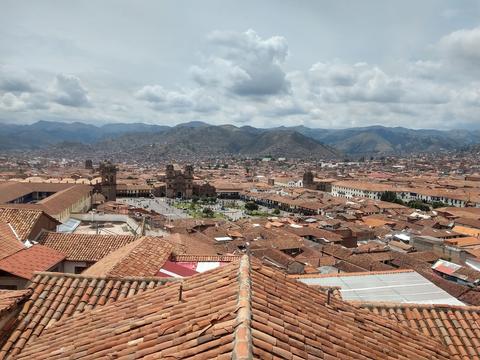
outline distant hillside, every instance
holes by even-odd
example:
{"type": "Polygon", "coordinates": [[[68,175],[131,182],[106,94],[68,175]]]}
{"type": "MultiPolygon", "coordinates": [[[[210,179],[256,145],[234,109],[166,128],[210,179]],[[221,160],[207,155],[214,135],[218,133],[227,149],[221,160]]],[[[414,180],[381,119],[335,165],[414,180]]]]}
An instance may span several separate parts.
{"type": "Polygon", "coordinates": [[[471,155],[474,156],[480,156],[480,144],[475,144],[477,145],[471,145],[460,149],[460,152],[466,153],[471,155]]]}
{"type": "Polygon", "coordinates": [[[129,153],[144,153],[152,160],[156,157],[186,157],[197,156],[201,157],[239,155],[250,156],[267,156],[297,158],[336,158],[342,155],[338,151],[317,141],[292,130],[267,130],[251,131],[251,129],[240,128],[230,125],[221,126],[178,126],[162,132],[140,134],[127,134],[117,138],[99,142],[95,147],[100,151],[106,152],[125,151],[129,153]]]}
{"type": "Polygon", "coordinates": [[[301,126],[291,128],[307,136],[332,146],[345,153],[351,155],[404,154],[422,152],[435,152],[443,150],[452,150],[462,146],[467,146],[473,144],[480,143],[480,131],[454,130],[447,131],[431,130],[415,130],[399,127],[392,128],[380,126],[332,130],[320,129],[312,129],[301,126]]]}
{"type": "Polygon", "coordinates": [[[166,126],[150,125],[138,123],[126,124],[110,124],[99,127],[78,122],[70,123],[43,121],[39,121],[30,125],[20,125],[6,124],[0,125],[0,150],[17,149],[36,149],[63,142],[78,142],[88,144],[93,143],[105,138],[113,137],[117,137],[126,133],[151,132],[156,132],[168,129],[166,126]]]}
{"type": "Polygon", "coordinates": [[[209,154],[216,156],[221,154],[262,155],[297,157],[311,156],[316,158],[338,156],[342,154],[354,157],[417,153],[422,152],[436,152],[444,150],[456,150],[480,143],[480,131],[454,130],[447,131],[431,130],[415,130],[399,127],[388,127],[378,126],[344,129],[314,129],[302,126],[267,129],[256,128],[249,126],[238,127],[231,125],[214,126],[200,121],[193,121],[172,127],[139,123],[121,124],[108,124],[99,127],[79,122],[69,123],[40,121],[30,125],[20,125],[6,124],[0,125],[0,151],[13,150],[44,149],[63,142],[85,144],[102,151],[146,151],[155,158],[159,153],[168,156],[189,156],[193,154],[209,154]]]}

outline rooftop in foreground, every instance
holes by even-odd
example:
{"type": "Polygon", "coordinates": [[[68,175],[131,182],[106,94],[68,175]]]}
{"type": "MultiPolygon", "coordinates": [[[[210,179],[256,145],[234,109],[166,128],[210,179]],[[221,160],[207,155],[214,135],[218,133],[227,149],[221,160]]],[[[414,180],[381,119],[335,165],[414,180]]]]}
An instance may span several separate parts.
{"type": "Polygon", "coordinates": [[[361,273],[349,273],[331,274],[319,276],[314,276],[302,275],[298,280],[305,284],[310,285],[333,287],[340,287],[342,298],[347,301],[376,302],[412,303],[421,304],[437,304],[462,305],[464,304],[413,270],[397,270],[395,271],[367,272],[361,273]]]}
{"type": "MultiPolygon", "coordinates": [[[[169,282],[163,285],[72,316],[64,318],[51,325],[17,355],[16,359],[32,359],[99,358],[108,356],[116,358],[137,358],[262,359],[282,358],[287,359],[335,359],[340,358],[363,359],[451,359],[452,354],[439,338],[430,337],[410,328],[335,298],[303,284],[244,255],[240,260],[220,268],[179,281],[169,282]]],[[[47,291],[39,299],[51,296],[47,291]]],[[[51,294],[52,303],[56,304],[55,295],[51,294]]],[[[65,292],[59,291],[57,297],[65,292]]]]}

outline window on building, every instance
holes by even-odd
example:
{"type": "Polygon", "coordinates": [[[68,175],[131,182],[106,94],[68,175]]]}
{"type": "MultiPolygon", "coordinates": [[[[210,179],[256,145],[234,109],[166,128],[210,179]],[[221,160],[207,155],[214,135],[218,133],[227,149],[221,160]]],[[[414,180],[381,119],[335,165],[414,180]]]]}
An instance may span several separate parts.
{"type": "Polygon", "coordinates": [[[5,290],[16,290],[19,288],[15,285],[0,285],[0,289],[5,290]]]}
{"type": "Polygon", "coordinates": [[[80,274],[85,270],[88,268],[85,266],[75,266],[74,269],[74,273],[76,274],[80,274]]]}

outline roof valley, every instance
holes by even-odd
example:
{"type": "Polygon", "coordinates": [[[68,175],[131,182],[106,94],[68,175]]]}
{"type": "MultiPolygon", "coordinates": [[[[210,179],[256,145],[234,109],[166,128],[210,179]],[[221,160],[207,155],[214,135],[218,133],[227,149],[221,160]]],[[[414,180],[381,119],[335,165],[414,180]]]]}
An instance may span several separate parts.
{"type": "Polygon", "coordinates": [[[235,322],[234,345],[232,356],[232,360],[244,360],[253,358],[253,350],[251,328],[251,320],[252,314],[251,297],[250,256],[243,256],[240,261],[238,278],[239,288],[236,310],[237,314],[235,322]]]}

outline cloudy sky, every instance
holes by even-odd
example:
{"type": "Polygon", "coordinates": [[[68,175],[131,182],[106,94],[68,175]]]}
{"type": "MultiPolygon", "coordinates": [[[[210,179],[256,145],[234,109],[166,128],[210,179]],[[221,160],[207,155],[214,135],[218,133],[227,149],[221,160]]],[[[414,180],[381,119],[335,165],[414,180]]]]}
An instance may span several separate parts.
{"type": "Polygon", "coordinates": [[[29,123],[40,120],[80,121],[101,124],[111,122],[141,122],[171,125],[199,119],[213,124],[251,125],[265,127],[300,125],[333,128],[373,125],[402,126],[417,128],[480,128],[480,0],[330,1],[285,1],[174,0],[102,1],[0,1],[0,123],[29,123]]]}

